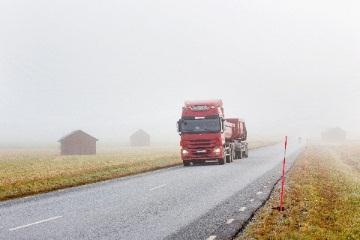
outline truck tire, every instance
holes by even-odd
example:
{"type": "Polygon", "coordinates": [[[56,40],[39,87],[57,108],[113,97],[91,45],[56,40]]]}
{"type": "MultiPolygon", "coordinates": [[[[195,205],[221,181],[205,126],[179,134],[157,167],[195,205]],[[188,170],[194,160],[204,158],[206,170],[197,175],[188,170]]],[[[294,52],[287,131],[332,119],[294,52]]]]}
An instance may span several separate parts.
{"type": "Polygon", "coordinates": [[[229,151],[230,151],[227,157],[226,158],[226,163],[230,163],[233,162],[234,156],[234,151],[235,153],[234,148],[235,147],[230,146],[229,151]]]}
{"type": "Polygon", "coordinates": [[[227,159],[225,151],[223,154],[224,154],[222,159],[220,159],[218,160],[219,164],[220,165],[224,165],[225,164],[227,159]]]}
{"type": "Polygon", "coordinates": [[[239,151],[236,151],[235,154],[235,159],[239,159],[239,151]]]}
{"type": "Polygon", "coordinates": [[[243,157],[243,153],[240,149],[240,151],[238,151],[238,158],[236,159],[242,159],[243,157]]]}
{"type": "Polygon", "coordinates": [[[245,149],[243,156],[244,155],[245,158],[248,158],[248,149],[246,147],[246,151],[245,149]]]}
{"type": "Polygon", "coordinates": [[[235,157],[236,154],[236,150],[235,152],[234,147],[231,152],[231,161],[232,163],[235,158],[236,160],[236,155],[235,157]]]}
{"type": "Polygon", "coordinates": [[[183,161],[183,165],[186,166],[190,166],[190,161],[183,161]]]}
{"type": "Polygon", "coordinates": [[[231,163],[232,153],[232,151],[230,147],[230,152],[227,156],[226,154],[226,163],[231,163]]]}

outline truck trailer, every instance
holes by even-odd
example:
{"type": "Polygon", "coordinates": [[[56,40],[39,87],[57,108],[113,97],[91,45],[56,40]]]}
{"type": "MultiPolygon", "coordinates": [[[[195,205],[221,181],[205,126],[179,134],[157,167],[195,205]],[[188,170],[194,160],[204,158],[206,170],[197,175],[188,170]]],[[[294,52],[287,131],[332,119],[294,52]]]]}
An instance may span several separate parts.
{"type": "Polygon", "coordinates": [[[248,156],[247,132],[244,120],[237,118],[225,118],[223,104],[222,100],[209,100],[207,101],[186,101],[182,109],[182,115],[177,124],[177,128],[181,138],[180,142],[181,150],[181,156],[184,166],[188,166],[191,164],[211,162],[217,162],[221,165],[226,163],[230,163],[235,159],[240,159],[248,156]]]}

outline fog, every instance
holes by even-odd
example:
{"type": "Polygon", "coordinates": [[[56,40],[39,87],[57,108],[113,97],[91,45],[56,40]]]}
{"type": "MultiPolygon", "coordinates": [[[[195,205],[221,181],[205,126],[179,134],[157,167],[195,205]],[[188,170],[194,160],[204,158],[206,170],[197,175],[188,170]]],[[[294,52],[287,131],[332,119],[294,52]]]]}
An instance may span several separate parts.
{"type": "Polygon", "coordinates": [[[155,142],[174,143],[178,141],[175,124],[179,117],[184,100],[201,99],[224,99],[226,117],[240,117],[246,119],[250,137],[276,137],[288,134],[306,137],[317,137],[324,128],[339,126],[348,131],[350,139],[360,136],[360,67],[360,3],[356,1],[298,1],[240,0],[236,1],[192,0],[173,1],[169,0],[76,1],[22,0],[0,0],[0,144],[36,145],[53,144],[66,133],[76,129],[82,129],[99,138],[102,143],[126,143],[129,135],[140,127],[149,132],[155,142]]]}

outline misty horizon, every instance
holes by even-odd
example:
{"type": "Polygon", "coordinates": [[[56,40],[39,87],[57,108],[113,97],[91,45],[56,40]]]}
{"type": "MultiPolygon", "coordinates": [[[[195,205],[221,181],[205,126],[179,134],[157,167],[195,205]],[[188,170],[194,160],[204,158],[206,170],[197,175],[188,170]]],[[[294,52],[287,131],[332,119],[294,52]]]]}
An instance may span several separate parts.
{"type": "Polygon", "coordinates": [[[15,1],[5,0],[0,3],[0,93],[1,97],[0,146],[25,145],[56,145],[59,139],[73,130],[81,129],[98,138],[100,144],[127,143],[130,135],[138,129],[143,129],[149,133],[155,143],[177,143],[179,139],[176,129],[176,122],[180,117],[184,100],[223,99],[226,117],[239,117],[246,120],[250,138],[268,138],[288,135],[319,138],[322,131],[331,127],[340,127],[346,130],[350,139],[357,139],[360,135],[360,111],[356,104],[360,102],[360,17],[358,13],[360,3],[354,0],[341,3],[325,1],[303,1],[295,3],[284,1],[271,2],[265,1],[173,1],[112,1],[99,3],[95,1],[61,1],[57,2],[39,1],[15,1]]]}

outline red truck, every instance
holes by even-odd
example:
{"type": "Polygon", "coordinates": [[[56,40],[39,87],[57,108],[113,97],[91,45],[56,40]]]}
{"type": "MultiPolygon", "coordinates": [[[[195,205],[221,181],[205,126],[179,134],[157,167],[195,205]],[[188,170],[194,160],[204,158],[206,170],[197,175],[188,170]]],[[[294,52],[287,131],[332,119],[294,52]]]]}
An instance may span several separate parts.
{"type": "Polygon", "coordinates": [[[217,162],[221,165],[232,162],[235,159],[240,159],[248,156],[247,132],[245,123],[243,120],[236,118],[225,119],[223,104],[222,100],[209,100],[207,101],[186,101],[182,109],[182,115],[177,124],[178,131],[181,137],[180,146],[181,144],[181,156],[184,166],[189,166],[190,164],[210,162],[217,162]]]}

